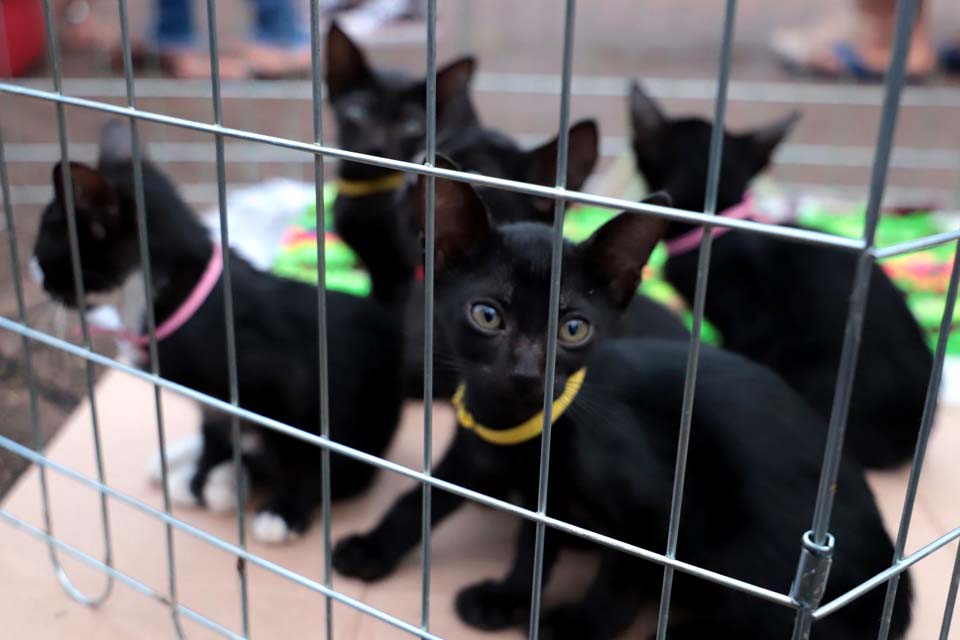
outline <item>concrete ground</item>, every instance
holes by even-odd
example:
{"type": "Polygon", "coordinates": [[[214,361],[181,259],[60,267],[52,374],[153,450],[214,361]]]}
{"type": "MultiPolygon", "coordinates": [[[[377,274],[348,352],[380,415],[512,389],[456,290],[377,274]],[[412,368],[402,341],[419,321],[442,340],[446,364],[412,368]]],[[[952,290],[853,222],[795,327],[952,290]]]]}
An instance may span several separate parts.
{"type": "MultiPolygon", "coordinates": [[[[0,520],[0,612],[6,637],[45,640],[73,637],[119,640],[174,637],[169,610],[164,606],[168,591],[167,547],[163,524],[142,509],[162,509],[161,489],[148,481],[143,467],[158,445],[151,386],[118,371],[105,373],[97,389],[108,485],[139,502],[108,501],[116,569],[139,583],[138,590],[118,581],[111,596],[99,609],[87,609],[71,601],[57,582],[43,542],[0,520]]],[[[455,616],[454,595],[465,586],[504,575],[509,565],[519,518],[470,503],[434,529],[432,540],[430,631],[449,640],[512,640],[527,637],[521,628],[491,634],[467,627],[455,616]]],[[[324,597],[314,589],[323,582],[323,535],[319,520],[305,536],[283,546],[265,545],[247,536],[248,549],[265,561],[248,563],[250,637],[264,639],[324,637],[324,597]],[[299,574],[300,585],[282,576],[285,569],[299,574]]],[[[180,604],[235,633],[241,632],[241,601],[236,558],[214,543],[182,528],[175,528],[173,538],[177,590],[180,604]]],[[[913,553],[956,525],[960,517],[954,469],[960,444],[957,406],[942,408],[933,433],[905,551],[913,553]]],[[[104,557],[97,493],[53,469],[48,474],[54,530],[62,541],[96,561],[104,557]]],[[[368,584],[334,574],[332,585],[337,591],[417,627],[421,613],[421,563],[419,553],[412,553],[384,581],[368,584]]],[[[906,640],[938,638],[957,542],[953,541],[913,567],[913,621],[906,640]]],[[[384,471],[364,496],[336,504],[331,511],[332,540],[369,529],[400,493],[412,486],[412,480],[384,471]]],[[[89,410],[85,402],[72,414],[46,452],[51,459],[89,477],[94,476],[89,410]]],[[[545,606],[572,601],[585,588],[596,565],[593,553],[563,553],[544,593],[545,606]]],[[[339,602],[333,608],[333,637],[337,640],[381,640],[413,636],[339,602]]],[[[414,469],[422,466],[422,405],[410,403],[387,459],[414,469]]],[[[37,472],[34,466],[0,503],[0,508],[35,529],[42,528],[37,472]]],[[[888,530],[895,531],[899,519],[908,469],[868,474],[888,530]]],[[[200,416],[194,404],[169,392],[162,399],[167,445],[197,431],[200,416]]],[[[177,506],[173,516],[229,544],[237,544],[236,515],[177,506]]],[[[61,551],[63,566],[79,588],[92,596],[104,588],[104,576],[88,565],[61,551]]],[[[436,460],[454,434],[450,406],[437,404],[434,414],[434,455],[436,460]]],[[[643,638],[654,629],[655,611],[644,611],[624,638],[643,638]]],[[[187,615],[180,616],[189,639],[223,637],[187,615]]],[[[960,628],[956,622],[947,640],[960,640],[960,628]]],[[[779,591],[789,589],[787,576],[779,591]]],[[[247,532],[253,516],[248,510],[247,532]]]]}

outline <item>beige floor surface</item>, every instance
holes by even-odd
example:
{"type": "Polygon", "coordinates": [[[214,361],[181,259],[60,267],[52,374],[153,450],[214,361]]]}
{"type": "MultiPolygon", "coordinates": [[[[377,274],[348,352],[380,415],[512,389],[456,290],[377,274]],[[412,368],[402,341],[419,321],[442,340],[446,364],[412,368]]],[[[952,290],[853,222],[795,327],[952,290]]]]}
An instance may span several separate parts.
{"type": "MultiPolygon", "coordinates": [[[[168,610],[161,604],[119,583],[105,604],[95,611],[75,604],[58,585],[42,542],[6,524],[0,524],[0,637],[14,639],[78,638],[101,639],[173,637],[168,610]]],[[[460,639],[521,638],[520,631],[492,635],[469,629],[457,621],[451,599],[459,588],[480,578],[500,576],[507,567],[516,519],[471,505],[435,531],[433,549],[431,630],[441,636],[460,639]]],[[[155,507],[161,507],[161,492],[147,481],[143,466],[157,443],[151,386],[116,371],[103,376],[96,390],[109,485],[155,507]]],[[[179,601],[234,631],[240,630],[239,587],[233,557],[184,532],[174,534],[179,601]]],[[[960,524],[956,469],[960,454],[960,408],[943,408],[932,440],[908,544],[909,552],[960,524]]],[[[265,569],[252,566],[249,571],[251,636],[257,639],[323,637],[324,598],[265,569]]],[[[158,521],[113,499],[110,503],[115,567],[162,593],[167,589],[164,529],[158,521]]],[[[102,552],[96,494],[53,471],[50,476],[55,532],[67,542],[96,556],[102,552]]],[[[335,576],[336,589],[416,625],[420,614],[420,569],[418,557],[412,556],[388,580],[369,586],[335,576]]],[[[937,637],[956,545],[952,543],[913,569],[917,590],[911,640],[937,637]]],[[[383,472],[370,496],[335,506],[331,523],[334,538],[370,526],[389,502],[412,482],[383,472]]],[[[89,408],[81,405],[46,452],[55,460],[90,476],[94,472],[89,408]]],[[[279,549],[250,542],[250,550],[315,581],[322,580],[322,528],[316,525],[305,538],[279,549]]],[[[406,634],[339,603],[334,606],[334,629],[337,640],[410,637],[406,634]]],[[[38,526],[41,522],[37,473],[33,468],[5,498],[1,508],[38,526]]],[[[414,467],[420,465],[422,410],[416,405],[410,407],[389,458],[414,467]]],[[[871,480],[891,531],[899,517],[907,471],[872,475],[871,480]]],[[[163,403],[168,441],[194,431],[200,415],[191,401],[165,393],[163,403]]],[[[230,542],[237,538],[235,518],[178,508],[174,515],[230,542]]],[[[548,601],[564,597],[557,585],[583,582],[567,578],[584,575],[590,565],[585,559],[566,557],[547,591],[548,601]]],[[[86,592],[96,592],[104,582],[101,575],[69,557],[64,566],[86,592]]],[[[447,406],[436,408],[436,447],[438,454],[449,440],[451,417],[447,406]]],[[[220,636],[187,619],[182,626],[190,639],[220,636]]],[[[959,622],[949,638],[960,639],[959,622]]]]}

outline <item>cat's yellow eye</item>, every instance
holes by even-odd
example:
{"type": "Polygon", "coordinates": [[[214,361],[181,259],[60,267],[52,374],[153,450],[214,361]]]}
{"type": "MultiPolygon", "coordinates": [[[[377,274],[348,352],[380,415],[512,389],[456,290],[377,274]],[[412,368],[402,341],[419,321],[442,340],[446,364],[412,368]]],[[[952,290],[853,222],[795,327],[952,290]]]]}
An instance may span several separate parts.
{"type": "Polygon", "coordinates": [[[587,320],[575,317],[563,320],[560,325],[559,332],[559,340],[568,346],[577,346],[582,344],[591,336],[591,325],[587,320]]]}
{"type": "Polygon", "coordinates": [[[492,332],[501,329],[503,325],[503,319],[498,309],[490,304],[481,302],[472,304],[469,310],[469,317],[473,324],[479,329],[486,332],[492,332]]]}

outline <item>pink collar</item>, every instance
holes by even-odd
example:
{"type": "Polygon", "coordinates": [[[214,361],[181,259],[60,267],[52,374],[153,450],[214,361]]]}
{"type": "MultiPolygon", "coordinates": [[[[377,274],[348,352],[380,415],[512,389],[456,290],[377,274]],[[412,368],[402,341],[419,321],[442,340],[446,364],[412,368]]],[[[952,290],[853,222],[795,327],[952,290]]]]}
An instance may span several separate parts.
{"type": "MultiPolygon", "coordinates": [[[[683,234],[664,242],[669,256],[674,257],[687,253],[698,248],[704,233],[704,227],[699,226],[683,234]]],[[[754,198],[748,193],[741,202],[717,214],[719,216],[738,219],[749,219],[761,221],[769,219],[756,209],[754,198]]],[[[716,238],[730,231],[730,227],[712,227],[712,237],[716,238]]]]}
{"type": "MultiPolygon", "coordinates": [[[[214,243],[209,261],[201,277],[190,293],[183,302],[166,320],[156,327],[156,339],[158,343],[173,334],[189,321],[205,301],[217,283],[222,272],[223,263],[222,248],[218,243],[214,243]]],[[[141,335],[136,335],[126,331],[91,327],[91,333],[111,335],[140,348],[142,353],[146,353],[145,347],[149,344],[150,339],[149,334],[141,335]]]]}

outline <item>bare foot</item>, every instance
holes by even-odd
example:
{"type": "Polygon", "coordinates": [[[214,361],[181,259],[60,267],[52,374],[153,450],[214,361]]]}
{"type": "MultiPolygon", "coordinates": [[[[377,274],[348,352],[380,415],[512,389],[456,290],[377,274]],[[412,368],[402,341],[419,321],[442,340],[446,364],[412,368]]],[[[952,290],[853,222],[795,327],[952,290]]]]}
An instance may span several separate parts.
{"type": "MultiPolygon", "coordinates": [[[[893,47],[893,16],[880,18],[846,12],[837,14],[811,27],[775,30],[770,41],[771,48],[787,63],[794,68],[819,74],[835,76],[858,75],[861,70],[871,75],[882,76],[889,65],[893,47]],[[858,69],[850,69],[855,64],[858,69]]],[[[922,14],[917,19],[906,64],[908,76],[921,77],[932,72],[936,65],[936,53],[927,23],[922,14]]]]}
{"type": "Polygon", "coordinates": [[[251,44],[248,48],[246,58],[250,71],[255,77],[268,78],[279,78],[298,77],[306,75],[310,72],[312,62],[310,45],[289,48],[257,44],[251,44]]]}
{"type": "MultiPolygon", "coordinates": [[[[211,71],[211,62],[208,55],[186,49],[162,52],[159,57],[161,68],[169,75],[175,78],[184,79],[209,78],[211,71]]],[[[219,74],[221,79],[240,79],[248,77],[248,69],[242,60],[226,55],[219,56],[219,74]]]]}
{"type": "Polygon", "coordinates": [[[119,40],[119,30],[117,26],[108,23],[97,16],[89,0],[69,0],[59,5],[60,19],[60,40],[64,49],[74,51],[109,48],[119,40]]]}

